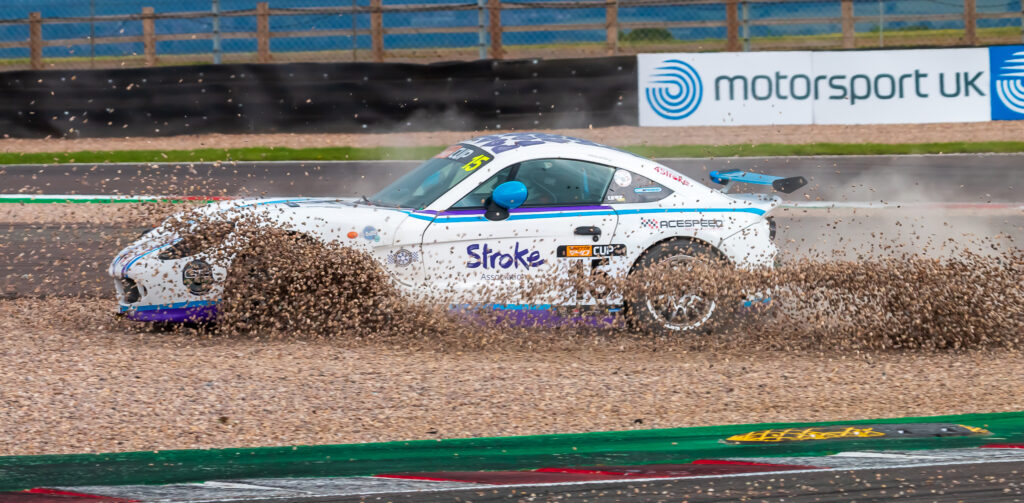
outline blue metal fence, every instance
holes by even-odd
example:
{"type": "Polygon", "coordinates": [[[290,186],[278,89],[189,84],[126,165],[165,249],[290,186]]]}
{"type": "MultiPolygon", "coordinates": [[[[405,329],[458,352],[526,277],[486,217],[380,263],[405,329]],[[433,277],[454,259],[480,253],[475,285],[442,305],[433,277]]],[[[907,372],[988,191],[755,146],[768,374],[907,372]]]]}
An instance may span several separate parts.
{"type": "Polygon", "coordinates": [[[569,57],[657,51],[800,49],[1020,43],[1022,34],[1022,0],[770,0],[756,1],[724,0],[271,0],[263,5],[251,0],[8,0],[0,6],[0,68],[129,66],[227,61],[347,61],[356,60],[429,61],[479,58],[487,51],[491,57],[569,57]]]}

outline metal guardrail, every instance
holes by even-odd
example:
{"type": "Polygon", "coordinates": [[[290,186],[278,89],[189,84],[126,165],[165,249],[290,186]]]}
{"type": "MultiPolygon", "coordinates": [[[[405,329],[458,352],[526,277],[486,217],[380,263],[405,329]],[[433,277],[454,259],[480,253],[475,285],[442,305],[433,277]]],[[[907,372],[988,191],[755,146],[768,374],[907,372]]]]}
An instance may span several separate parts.
{"type": "MultiPolygon", "coordinates": [[[[158,43],[171,41],[212,40],[214,63],[221,62],[221,42],[230,39],[256,40],[256,50],[250,61],[268,63],[276,60],[271,51],[271,39],[319,37],[349,37],[352,42],[352,60],[358,59],[355,39],[370,37],[370,60],[402,59],[401,55],[385,47],[385,35],[408,35],[477,34],[477,57],[500,59],[508,54],[502,38],[507,33],[573,31],[604,31],[603,48],[591,48],[589,55],[612,55],[639,51],[625,51],[620,37],[629,30],[725,29],[725,37],[696,49],[736,51],[775,47],[752,47],[751,29],[756,28],[798,25],[838,25],[841,29],[831,39],[789,44],[775,43],[782,48],[850,49],[874,44],[874,40],[856,31],[857,23],[874,23],[881,28],[879,43],[884,46],[884,23],[957,22],[964,26],[957,34],[945,33],[932,42],[918,36],[916,45],[977,45],[982,42],[978,29],[979,20],[1018,20],[1024,28],[1024,4],[1019,12],[979,12],[975,0],[962,0],[963,8],[961,13],[909,14],[886,15],[881,9],[878,15],[854,15],[855,0],[830,0],[839,4],[839,15],[761,18],[751,17],[751,5],[797,4],[808,0],[775,0],[756,2],[737,0],[620,0],[526,1],[478,0],[474,3],[415,4],[384,5],[382,0],[370,0],[368,5],[271,8],[268,2],[259,2],[254,9],[218,10],[218,0],[214,0],[214,11],[156,13],[152,7],[144,7],[136,14],[54,17],[45,18],[37,11],[22,19],[0,19],[0,25],[27,25],[29,37],[25,40],[0,42],[0,49],[29,48],[28,66],[33,69],[45,69],[44,48],[81,45],[93,47],[105,44],[142,43],[142,55],[126,54],[146,66],[158,65],[161,58],[157,53],[158,43]],[[527,9],[604,9],[604,22],[567,23],[563,22],[512,25],[502,24],[502,14],[527,9]],[[620,10],[644,7],[694,8],[698,6],[720,7],[725,14],[719,19],[620,22],[620,10]],[[42,26],[46,25],[102,22],[141,23],[141,35],[98,36],[44,39],[42,26]],[[399,13],[440,14],[460,11],[478,11],[477,24],[457,26],[384,26],[383,16],[399,13]],[[310,15],[353,16],[352,29],[270,30],[272,18],[310,15]],[[159,20],[213,19],[211,31],[185,33],[158,33],[155,26],[159,20]],[[224,31],[219,28],[221,18],[256,17],[256,31],[224,31]],[[358,27],[354,20],[359,15],[369,16],[369,27],[358,27]]],[[[643,51],[672,50],[671,44],[650,43],[643,51]]]]}

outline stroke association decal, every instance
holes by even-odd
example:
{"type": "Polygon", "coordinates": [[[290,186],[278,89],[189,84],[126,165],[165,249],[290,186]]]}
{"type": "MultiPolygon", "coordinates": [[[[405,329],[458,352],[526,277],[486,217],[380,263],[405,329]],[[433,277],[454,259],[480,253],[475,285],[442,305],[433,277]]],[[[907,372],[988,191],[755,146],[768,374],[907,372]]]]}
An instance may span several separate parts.
{"type": "Polygon", "coordinates": [[[477,268],[488,269],[502,269],[517,268],[530,269],[544,264],[546,260],[540,259],[540,252],[521,247],[520,243],[516,242],[513,250],[509,253],[503,253],[489,247],[486,243],[482,245],[478,244],[469,245],[466,250],[469,257],[474,260],[467,263],[467,268],[473,269],[477,268]]]}
{"type": "Polygon", "coordinates": [[[703,96],[703,87],[701,79],[697,71],[689,64],[677,59],[664,60],[663,65],[656,68],[651,77],[650,84],[644,90],[645,97],[652,110],[661,117],[670,120],[678,120],[686,118],[695,112],[701,103],[703,96]]]}
{"type": "Polygon", "coordinates": [[[989,47],[991,79],[992,120],[1015,120],[1024,119],[1024,46],[1010,46],[1006,47],[989,47]]]}

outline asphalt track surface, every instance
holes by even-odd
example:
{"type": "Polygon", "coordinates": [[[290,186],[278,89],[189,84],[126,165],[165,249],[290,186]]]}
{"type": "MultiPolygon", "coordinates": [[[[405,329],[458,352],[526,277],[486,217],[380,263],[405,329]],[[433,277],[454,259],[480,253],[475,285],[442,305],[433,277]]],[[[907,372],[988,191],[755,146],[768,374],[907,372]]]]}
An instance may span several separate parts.
{"type": "Polygon", "coordinates": [[[262,500],[268,503],[313,503],[374,501],[401,502],[453,501],[491,502],[504,501],[656,502],[669,501],[705,502],[728,501],[782,501],[794,503],[811,502],[905,501],[930,502],[1024,501],[1024,462],[1007,462],[923,467],[761,474],[712,478],[638,482],[611,482],[607,483],[505,488],[367,495],[363,496],[305,498],[262,500]]]}
{"type": "MultiPolygon", "coordinates": [[[[82,165],[12,165],[0,167],[0,194],[180,195],[203,196],[355,196],[373,193],[415,167],[419,161],[334,161],[326,162],[248,162],[82,165]]],[[[1024,154],[972,155],[800,157],[696,159],[659,159],[664,163],[708,184],[707,173],[713,170],[740,169],[788,176],[801,174],[811,180],[808,186],[787,197],[797,201],[936,202],[988,203],[1021,201],[1018,188],[1024,185],[1024,154]]],[[[0,236],[0,296],[111,296],[110,280],[103,273],[112,257],[142,230],[107,221],[72,225],[0,222],[7,232],[0,236]]],[[[780,247],[792,256],[850,252],[876,238],[880,230],[891,241],[896,233],[909,234],[907,220],[914,221],[917,233],[943,235],[957,239],[964,233],[984,236],[1007,235],[1024,240],[1024,215],[1019,211],[996,213],[961,212],[954,214],[925,211],[912,215],[887,212],[838,215],[834,212],[786,210],[777,213],[780,247]]]]}
{"type": "MultiPolygon", "coordinates": [[[[337,161],[285,162],[227,162],[209,163],[17,165],[0,166],[0,193],[163,195],[355,196],[373,193],[418,165],[420,161],[337,161]]],[[[795,157],[697,159],[658,159],[663,163],[707,184],[709,171],[737,169],[787,176],[804,175],[811,182],[798,193],[804,200],[865,201],[903,201],[1014,202],[1019,200],[1019,187],[1024,186],[1024,154],[958,154],[954,155],[795,157]]]]}

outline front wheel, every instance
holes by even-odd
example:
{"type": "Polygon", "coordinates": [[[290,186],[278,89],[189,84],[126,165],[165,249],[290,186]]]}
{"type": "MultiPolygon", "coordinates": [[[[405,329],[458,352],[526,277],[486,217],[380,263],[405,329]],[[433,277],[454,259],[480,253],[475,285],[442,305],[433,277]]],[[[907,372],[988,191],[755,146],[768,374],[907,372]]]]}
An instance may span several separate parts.
{"type": "Polygon", "coordinates": [[[708,246],[689,241],[677,240],[658,244],[647,251],[638,261],[630,275],[637,280],[632,298],[627,300],[627,316],[633,328],[645,332],[666,335],[697,331],[707,329],[714,322],[720,307],[714,295],[704,287],[709,278],[700,276],[714,273],[714,268],[724,265],[722,259],[708,246]]]}

